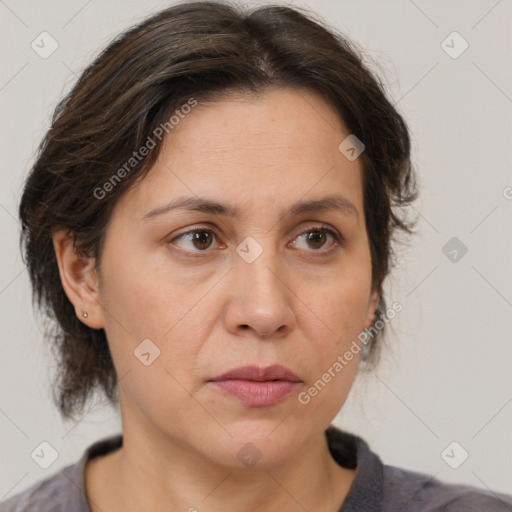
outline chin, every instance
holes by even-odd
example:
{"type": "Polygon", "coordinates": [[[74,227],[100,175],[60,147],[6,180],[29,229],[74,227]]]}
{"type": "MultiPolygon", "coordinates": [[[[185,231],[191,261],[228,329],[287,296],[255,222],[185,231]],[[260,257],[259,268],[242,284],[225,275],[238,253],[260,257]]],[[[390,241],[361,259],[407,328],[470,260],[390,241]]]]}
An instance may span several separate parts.
{"type": "Polygon", "coordinates": [[[223,465],[242,469],[271,470],[286,464],[297,453],[297,449],[306,439],[304,430],[290,428],[289,424],[281,423],[274,421],[247,421],[234,425],[227,425],[226,429],[231,435],[224,436],[221,444],[215,447],[210,444],[208,448],[210,458],[223,465]]]}

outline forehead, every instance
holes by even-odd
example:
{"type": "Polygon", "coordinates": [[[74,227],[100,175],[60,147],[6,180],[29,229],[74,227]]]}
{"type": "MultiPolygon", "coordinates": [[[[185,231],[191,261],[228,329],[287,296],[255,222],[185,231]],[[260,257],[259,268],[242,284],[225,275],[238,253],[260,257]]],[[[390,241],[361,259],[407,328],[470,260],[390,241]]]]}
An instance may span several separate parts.
{"type": "Polygon", "coordinates": [[[315,93],[304,89],[298,90],[284,88],[271,90],[255,94],[231,93],[212,102],[201,102],[175,127],[167,138],[165,146],[175,152],[183,151],[201,144],[202,153],[226,153],[237,149],[259,151],[263,150],[276,151],[288,150],[294,154],[311,157],[323,150],[336,148],[339,136],[347,130],[336,112],[325,100],[315,93]]]}
{"type": "Polygon", "coordinates": [[[161,203],[184,195],[222,198],[233,204],[242,203],[256,210],[276,206],[281,212],[284,204],[334,193],[342,194],[355,204],[362,216],[362,165],[359,159],[350,162],[337,148],[349,133],[336,111],[317,94],[304,90],[280,89],[256,95],[233,94],[211,102],[199,103],[174,126],[165,140],[156,163],[146,176],[130,193],[131,208],[139,213],[151,206],[156,207],[161,203]]]}

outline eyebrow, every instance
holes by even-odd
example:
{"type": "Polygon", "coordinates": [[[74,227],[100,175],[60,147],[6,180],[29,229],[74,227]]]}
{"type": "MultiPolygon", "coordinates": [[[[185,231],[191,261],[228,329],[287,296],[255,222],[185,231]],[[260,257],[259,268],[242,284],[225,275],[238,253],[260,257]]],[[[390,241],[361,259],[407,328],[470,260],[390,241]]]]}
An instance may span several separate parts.
{"type": "MultiPolygon", "coordinates": [[[[240,217],[240,209],[231,203],[222,203],[206,198],[187,196],[183,196],[161,206],[155,208],[148,212],[141,220],[145,220],[176,210],[194,211],[237,218],[240,217]]],[[[284,216],[296,216],[307,212],[330,211],[337,211],[343,214],[354,216],[359,223],[359,212],[353,203],[346,198],[340,195],[334,194],[318,199],[303,201],[299,201],[290,206],[288,210],[282,213],[281,219],[284,216]]]]}

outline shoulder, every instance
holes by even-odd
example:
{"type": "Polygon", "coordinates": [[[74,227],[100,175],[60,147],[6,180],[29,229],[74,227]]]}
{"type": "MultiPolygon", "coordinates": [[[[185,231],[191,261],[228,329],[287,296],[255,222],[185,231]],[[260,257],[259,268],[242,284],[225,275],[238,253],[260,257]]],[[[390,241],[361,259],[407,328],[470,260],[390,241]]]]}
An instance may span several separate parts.
{"type": "Polygon", "coordinates": [[[512,512],[512,495],[497,492],[463,484],[456,484],[444,482],[431,475],[394,466],[383,464],[379,456],[371,450],[368,444],[363,438],[330,425],[326,432],[329,447],[334,458],[343,467],[356,469],[356,476],[340,512],[364,511],[375,512],[512,512]]]}
{"type": "Polygon", "coordinates": [[[86,494],[84,473],[87,462],[94,458],[111,452],[122,446],[123,438],[120,433],[95,442],[88,447],[77,462],[66,466],[51,476],[37,482],[26,489],[0,502],[0,512],[90,512],[86,494]]]}
{"type": "Polygon", "coordinates": [[[37,510],[39,512],[64,512],[65,499],[69,494],[71,482],[65,478],[64,471],[75,467],[71,465],[53,475],[35,483],[25,490],[14,495],[0,503],[0,512],[29,512],[37,510]]]}
{"type": "Polygon", "coordinates": [[[434,476],[393,466],[383,465],[383,512],[400,509],[405,511],[412,510],[419,512],[425,511],[454,512],[512,512],[512,495],[481,489],[470,485],[449,483],[439,480],[434,476]]]}

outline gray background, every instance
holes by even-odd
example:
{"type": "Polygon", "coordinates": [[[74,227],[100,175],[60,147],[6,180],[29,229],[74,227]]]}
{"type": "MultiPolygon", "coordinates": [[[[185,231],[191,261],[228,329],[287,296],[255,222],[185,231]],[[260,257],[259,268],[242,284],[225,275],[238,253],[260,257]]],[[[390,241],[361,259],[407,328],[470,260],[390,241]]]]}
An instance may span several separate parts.
{"type": "MultiPolygon", "coordinates": [[[[416,166],[420,174],[421,200],[414,206],[421,216],[418,225],[420,235],[408,249],[399,250],[399,265],[387,286],[388,304],[398,299],[405,307],[393,321],[389,347],[382,365],[373,374],[358,380],[335,423],[364,437],[386,463],[432,474],[444,480],[512,493],[511,282],[511,213],[512,205],[511,148],[511,1],[356,1],[314,0],[289,4],[310,7],[362,46],[388,88],[389,93],[410,125],[416,166]],[[469,43],[469,48],[455,60],[444,51],[440,43],[455,30],[469,43]],[[452,469],[440,454],[454,440],[470,454],[458,469],[452,469]],[[442,247],[455,235],[469,250],[454,263],[442,252],[442,247]]],[[[2,184],[0,191],[0,225],[2,242],[0,286],[1,337],[0,454],[0,499],[11,496],[66,465],[76,462],[86,447],[95,440],[120,431],[120,422],[99,398],[78,423],[64,423],[50,401],[49,378],[54,367],[32,308],[28,275],[19,255],[17,209],[23,180],[33,160],[35,149],[47,129],[57,100],[71,87],[81,70],[116,33],[170,2],[73,0],[68,2],[0,1],[2,67],[0,81],[2,184]],[[60,457],[47,469],[39,468],[29,455],[44,440],[56,448],[60,457]],[[60,46],[48,59],[42,59],[30,46],[43,30],[49,32],[60,46]]]]}

